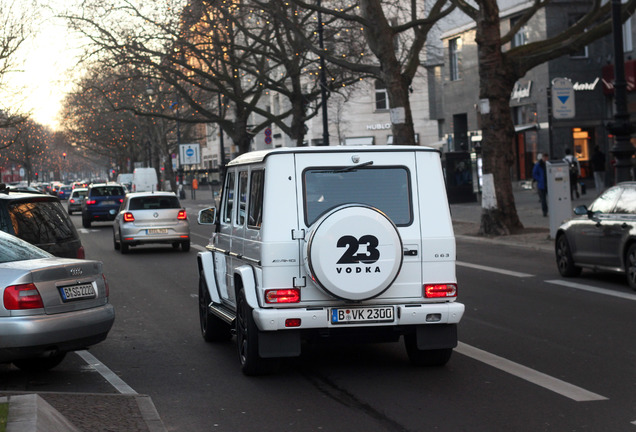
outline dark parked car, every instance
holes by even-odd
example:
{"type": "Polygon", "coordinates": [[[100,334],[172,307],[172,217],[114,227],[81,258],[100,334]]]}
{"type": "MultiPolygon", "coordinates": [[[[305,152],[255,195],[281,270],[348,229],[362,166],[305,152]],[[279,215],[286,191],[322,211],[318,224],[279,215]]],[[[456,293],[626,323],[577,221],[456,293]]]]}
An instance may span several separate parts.
{"type": "Polygon", "coordinates": [[[58,192],[57,192],[59,200],[67,200],[69,197],[72,189],[71,186],[65,185],[58,188],[58,192]]]}
{"type": "Polygon", "coordinates": [[[90,228],[93,221],[110,221],[114,220],[119,210],[121,204],[126,194],[124,187],[121,184],[92,184],[89,186],[86,198],[82,201],[82,223],[85,228],[90,228]]]}
{"type": "Polygon", "coordinates": [[[64,358],[67,352],[86,348],[104,340],[112,326],[114,319],[114,308],[109,302],[109,289],[99,261],[58,258],[14,236],[0,232],[0,323],[0,363],[12,362],[19,368],[29,371],[48,370],[58,365],[64,358]]]}
{"type": "Polygon", "coordinates": [[[0,230],[18,237],[58,257],[75,258],[85,258],[84,249],[78,234],[69,216],[58,198],[48,195],[31,193],[13,192],[0,183],[0,230]]]}
{"type": "Polygon", "coordinates": [[[574,209],[574,213],[578,216],[562,225],[557,232],[555,247],[558,270],[562,276],[569,277],[578,276],[584,267],[594,270],[624,272],[630,287],[636,290],[636,182],[624,182],[606,190],[589,207],[581,206],[574,209]]]}

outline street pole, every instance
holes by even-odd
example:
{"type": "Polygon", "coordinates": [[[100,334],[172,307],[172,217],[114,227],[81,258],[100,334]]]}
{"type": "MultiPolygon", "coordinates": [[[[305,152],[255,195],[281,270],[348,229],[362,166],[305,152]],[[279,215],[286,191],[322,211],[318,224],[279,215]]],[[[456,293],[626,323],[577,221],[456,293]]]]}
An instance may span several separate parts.
{"type": "Polygon", "coordinates": [[[317,5],[319,9],[317,14],[318,22],[319,47],[320,49],[320,82],[322,106],[323,140],[322,145],[326,146],[330,146],[329,139],[328,115],[327,108],[327,102],[328,96],[327,92],[326,71],[324,56],[324,50],[323,27],[322,16],[320,11],[321,5],[321,0],[317,0],[317,5]]]}
{"type": "Polygon", "coordinates": [[[614,120],[608,124],[608,129],[614,136],[614,145],[610,151],[616,157],[616,175],[615,179],[616,183],[631,180],[632,156],[634,152],[634,147],[631,142],[631,136],[634,131],[634,127],[629,120],[629,112],[627,111],[626,90],[626,84],[624,68],[624,52],[622,32],[621,9],[621,0],[612,0],[612,14],[614,53],[615,60],[614,63],[614,95],[615,109],[614,120]]]}

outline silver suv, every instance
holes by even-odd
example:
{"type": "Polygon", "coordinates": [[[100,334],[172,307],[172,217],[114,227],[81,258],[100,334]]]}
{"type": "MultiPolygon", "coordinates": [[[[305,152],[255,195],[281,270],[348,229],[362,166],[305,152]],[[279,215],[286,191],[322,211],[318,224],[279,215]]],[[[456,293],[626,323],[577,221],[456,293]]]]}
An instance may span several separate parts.
{"type": "Polygon", "coordinates": [[[302,341],[335,338],[369,341],[396,341],[403,335],[410,362],[418,365],[441,366],[448,361],[457,342],[457,326],[464,312],[464,305],[456,302],[455,241],[444,184],[439,153],[431,148],[398,146],[371,146],[367,147],[331,147],[285,148],[245,154],[228,163],[219,208],[204,209],[199,214],[198,223],[215,225],[206,251],[198,254],[200,322],[203,338],[207,341],[228,340],[235,330],[242,371],[249,376],[269,371],[279,358],[300,355],[302,341]]]}

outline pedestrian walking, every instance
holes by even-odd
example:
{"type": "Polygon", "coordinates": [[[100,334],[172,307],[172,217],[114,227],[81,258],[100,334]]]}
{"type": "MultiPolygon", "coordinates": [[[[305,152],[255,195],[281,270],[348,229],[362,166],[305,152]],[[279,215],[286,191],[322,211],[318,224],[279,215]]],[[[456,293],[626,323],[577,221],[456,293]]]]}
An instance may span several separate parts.
{"type": "Polygon", "coordinates": [[[537,159],[538,159],[533,168],[532,173],[533,178],[536,182],[542,211],[544,217],[546,217],[548,213],[547,198],[547,168],[546,163],[548,160],[548,154],[539,154],[537,159]]]}
{"type": "Polygon", "coordinates": [[[580,165],[578,160],[575,156],[571,154],[571,151],[568,147],[565,151],[565,156],[563,160],[568,163],[569,171],[570,185],[571,199],[574,200],[574,197],[579,198],[580,196],[578,190],[578,180],[580,176],[580,165]]]}
{"type": "Polygon", "coordinates": [[[198,188],[198,181],[195,176],[195,178],[193,178],[191,185],[191,197],[194,201],[196,198],[196,191],[198,188]]]}
{"type": "Polygon", "coordinates": [[[605,168],[606,160],[605,155],[600,149],[599,145],[595,145],[590,161],[595,183],[595,187],[597,195],[599,195],[604,191],[605,187],[605,168]]]}

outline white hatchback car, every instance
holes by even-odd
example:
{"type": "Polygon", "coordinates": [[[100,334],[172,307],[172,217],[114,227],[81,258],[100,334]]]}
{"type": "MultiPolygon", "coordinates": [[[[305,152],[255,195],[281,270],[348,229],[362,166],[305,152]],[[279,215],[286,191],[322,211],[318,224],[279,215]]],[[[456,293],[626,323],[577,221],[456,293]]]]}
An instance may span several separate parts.
{"type": "Polygon", "coordinates": [[[113,225],[113,241],[115,250],[120,250],[122,254],[128,253],[130,246],[158,243],[171,244],[175,249],[181,246],[182,251],[186,252],[190,251],[190,228],[186,210],[181,205],[176,195],[171,192],[139,192],[126,194],[113,225]]]}
{"type": "Polygon", "coordinates": [[[439,152],[425,147],[390,146],[285,148],[244,154],[228,164],[219,208],[203,209],[198,216],[199,223],[216,225],[206,250],[198,254],[200,328],[205,341],[227,340],[235,330],[242,371],[249,375],[267,372],[278,357],[299,356],[302,342],[328,338],[346,338],[355,341],[396,341],[403,335],[410,362],[419,365],[440,366],[448,361],[457,342],[457,326],[464,312],[464,305],[457,301],[457,284],[455,271],[456,249],[439,152]]]}

